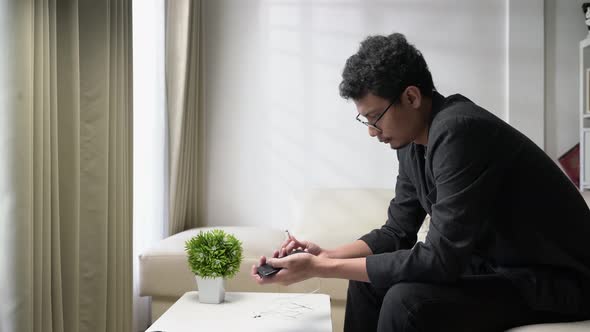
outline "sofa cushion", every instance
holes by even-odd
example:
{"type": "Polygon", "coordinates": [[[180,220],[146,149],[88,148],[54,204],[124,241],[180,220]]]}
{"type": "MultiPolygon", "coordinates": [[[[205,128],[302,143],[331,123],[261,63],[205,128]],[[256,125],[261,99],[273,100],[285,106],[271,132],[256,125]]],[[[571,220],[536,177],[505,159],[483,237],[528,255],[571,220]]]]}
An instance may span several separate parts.
{"type": "MultiPolygon", "coordinates": [[[[394,195],[394,191],[389,189],[313,189],[308,191],[300,198],[294,201],[292,212],[295,221],[292,230],[293,235],[299,239],[311,241],[325,248],[333,248],[355,241],[373,229],[381,227],[386,221],[389,204],[394,195]]],[[[418,234],[418,240],[424,241],[430,219],[427,217],[418,234]]]]}
{"type": "Polygon", "coordinates": [[[529,325],[511,329],[506,332],[586,332],[590,331],[590,320],[586,320],[588,321],[583,321],[567,323],[541,324],[529,325]]]}
{"type": "Polygon", "coordinates": [[[393,190],[383,189],[313,189],[306,192],[293,206],[295,224],[292,228],[293,235],[301,239],[312,241],[325,248],[334,248],[358,239],[372,229],[380,226],[387,220],[387,209],[393,196],[393,190]]]}

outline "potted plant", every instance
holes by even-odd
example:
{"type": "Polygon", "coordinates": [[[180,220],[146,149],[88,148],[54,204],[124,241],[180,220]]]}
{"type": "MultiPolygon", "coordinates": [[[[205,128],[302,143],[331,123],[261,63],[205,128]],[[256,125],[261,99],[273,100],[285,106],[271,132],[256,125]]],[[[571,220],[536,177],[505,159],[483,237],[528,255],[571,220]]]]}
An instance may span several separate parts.
{"type": "Polygon", "coordinates": [[[200,231],[198,235],[186,241],[185,246],[185,250],[188,255],[188,263],[191,270],[195,275],[196,280],[199,293],[199,301],[205,303],[222,303],[225,297],[225,279],[234,277],[239,270],[242,259],[242,243],[234,236],[218,229],[215,229],[207,232],[200,231]]]}

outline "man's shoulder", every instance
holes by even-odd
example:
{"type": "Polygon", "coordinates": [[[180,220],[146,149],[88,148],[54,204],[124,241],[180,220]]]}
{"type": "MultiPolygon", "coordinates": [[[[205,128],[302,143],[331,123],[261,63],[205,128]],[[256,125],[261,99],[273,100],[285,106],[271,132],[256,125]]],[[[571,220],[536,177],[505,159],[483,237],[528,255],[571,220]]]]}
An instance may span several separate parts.
{"type": "Polygon", "coordinates": [[[460,94],[455,94],[445,98],[444,102],[434,115],[429,130],[429,141],[441,135],[456,134],[469,136],[469,132],[491,131],[495,131],[505,126],[504,122],[490,112],[460,94]]]}

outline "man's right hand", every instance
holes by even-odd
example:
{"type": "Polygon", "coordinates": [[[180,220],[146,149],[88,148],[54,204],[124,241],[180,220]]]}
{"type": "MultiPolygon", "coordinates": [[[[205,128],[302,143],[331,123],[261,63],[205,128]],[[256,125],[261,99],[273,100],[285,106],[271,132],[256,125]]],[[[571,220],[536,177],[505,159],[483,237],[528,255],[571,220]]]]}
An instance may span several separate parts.
{"type": "Polygon", "coordinates": [[[323,249],[318,245],[309,241],[302,241],[298,240],[293,236],[289,234],[289,238],[283,242],[279,250],[275,250],[272,257],[274,258],[287,256],[288,253],[296,249],[304,250],[318,257],[336,259],[359,258],[374,254],[365,242],[361,240],[357,240],[334,249],[323,249]]]}
{"type": "Polygon", "coordinates": [[[289,238],[284,241],[281,246],[280,250],[275,251],[274,257],[283,257],[294,250],[298,249],[303,250],[307,252],[316,256],[323,257],[328,257],[327,251],[323,249],[318,245],[309,241],[302,241],[298,240],[293,236],[289,234],[289,238]]]}

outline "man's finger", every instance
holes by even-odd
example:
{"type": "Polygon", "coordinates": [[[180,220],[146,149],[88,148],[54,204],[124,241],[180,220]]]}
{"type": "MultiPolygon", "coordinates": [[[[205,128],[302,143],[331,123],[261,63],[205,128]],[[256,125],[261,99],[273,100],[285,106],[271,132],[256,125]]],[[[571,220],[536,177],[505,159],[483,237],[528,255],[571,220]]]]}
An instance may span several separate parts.
{"type": "Polygon", "coordinates": [[[252,278],[259,284],[261,283],[261,279],[260,275],[257,274],[257,270],[256,265],[252,265],[251,274],[252,278]]]}
{"type": "Polygon", "coordinates": [[[288,244],[290,245],[287,245],[286,250],[287,254],[291,252],[297,245],[298,247],[298,243],[297,243],[293,241],[288,244]]]}
{"type": "Polygon", "coordinates": [[[266,260],[267,261],[265,262],[273,267],[278,267],[282,268],[286,267],[288,260],[289,259],[283,258],[270,258],[266,260]]]}
{"type": "Polygon", "coordinates": [[[282,248],[288,245],[288,243],[292,240],[289,238],[285,240],[284,240],[281,245],[281,249],[282,248]]]}
{"type": "Polygon", "coordinates": [[[301,245],[302,245],[303,241],[299,241],[299,240],[292,236],[291,238],[292,240],[293,241],[298,244],[301,245]]]}

